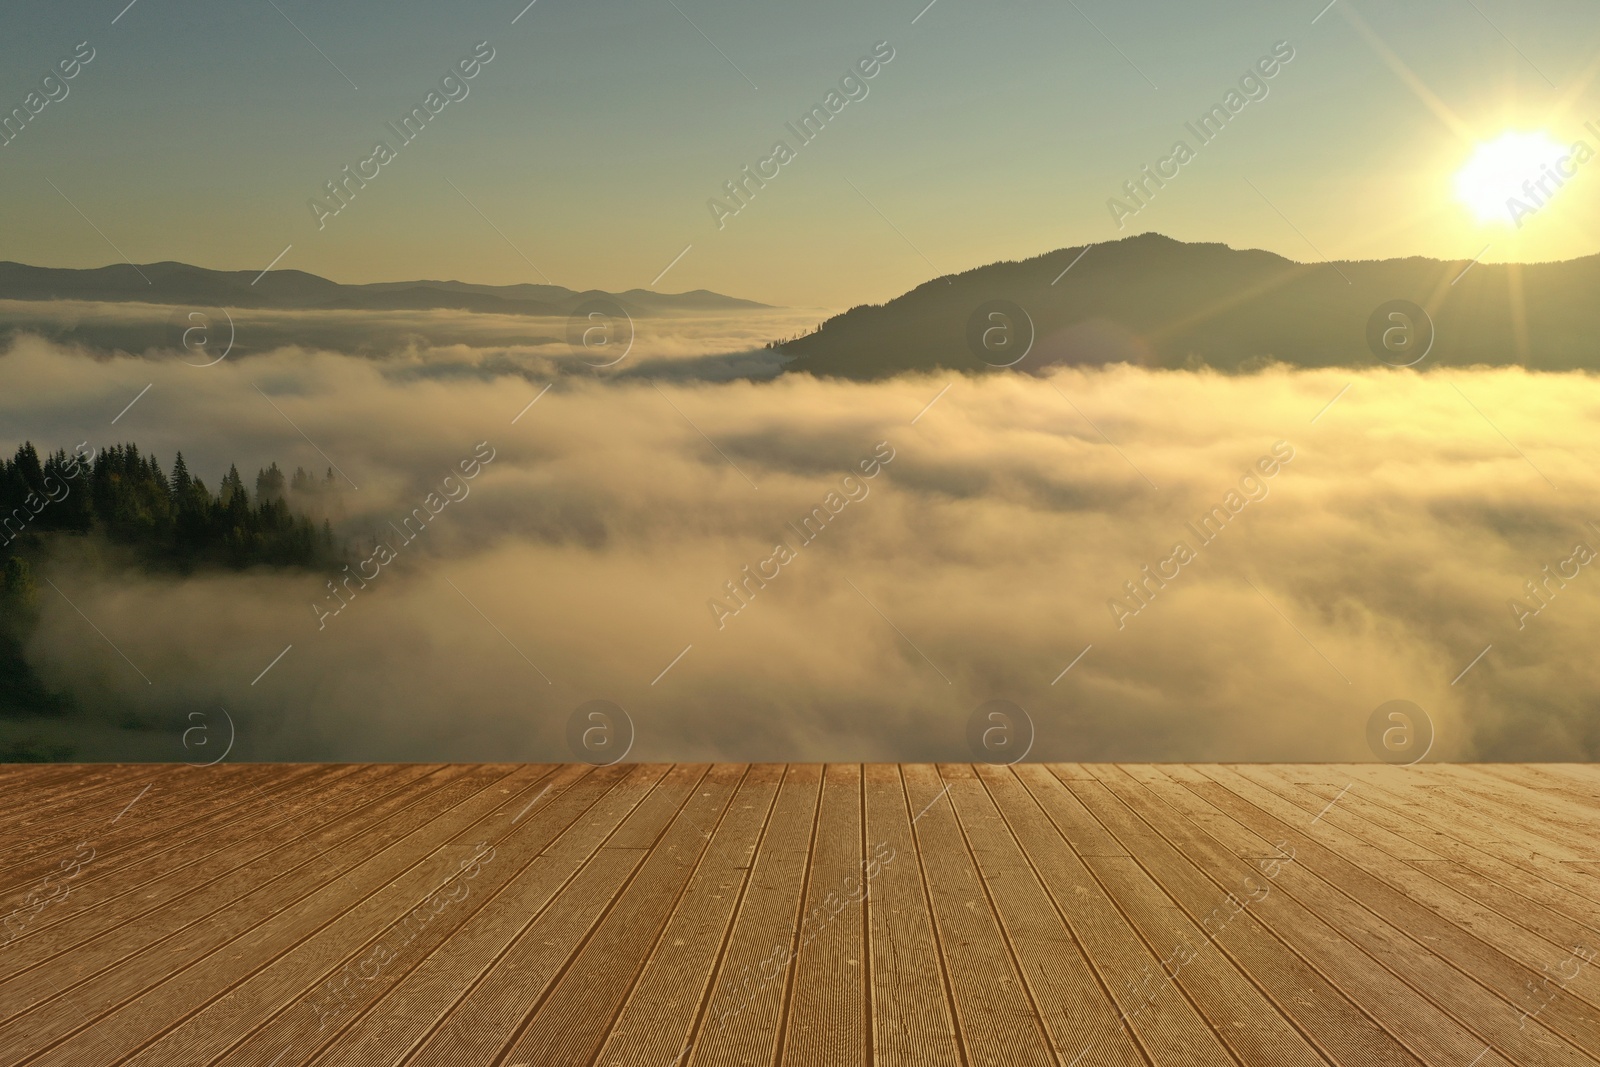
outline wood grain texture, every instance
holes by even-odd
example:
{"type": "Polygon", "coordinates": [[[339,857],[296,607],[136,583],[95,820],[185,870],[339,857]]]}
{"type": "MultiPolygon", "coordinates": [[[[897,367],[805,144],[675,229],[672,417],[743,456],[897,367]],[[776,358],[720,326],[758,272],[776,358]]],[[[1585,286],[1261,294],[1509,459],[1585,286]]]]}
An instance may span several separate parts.
{"type": "Polygon", "coordinates": [[[914,813],[909,807],[899,766],[873,763],[864,769],[868,855],[866,893],[869,920],[870,1022],[872,1029],[872,1063],[922,1063],[932,1067],[955,1067],[962,1062],[952,1011],[948,977],[944,970],[929,910],[928,891],[912,835],[914,813]]]}
{"type": "Polygon", "coordinates": [[[1161,1067],[1193,1064],[1388,1067],[1600,1064],[1600,772],[1588,765],[645,765],[0,765],[0,1065],[568,1067],[1161,1067]]]}

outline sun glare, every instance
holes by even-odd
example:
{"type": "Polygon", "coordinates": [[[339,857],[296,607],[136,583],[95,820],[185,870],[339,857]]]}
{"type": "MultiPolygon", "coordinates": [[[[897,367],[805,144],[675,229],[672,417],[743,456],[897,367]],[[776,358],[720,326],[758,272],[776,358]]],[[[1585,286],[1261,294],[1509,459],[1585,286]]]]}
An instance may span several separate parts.
{"type": "Polygon", "coordinates": [[[1559,166],[1569,153],[1567,149],[1543,132],[1508,131],[1492,141],[1479,143],[1470,159],[1456,174],[1455,187],[1457,198],[1472,211],[1480,223],[1516,224],[1529,207],[1541,207],[1572,173],[1570,160],[1566,167],[1559,166]]]}

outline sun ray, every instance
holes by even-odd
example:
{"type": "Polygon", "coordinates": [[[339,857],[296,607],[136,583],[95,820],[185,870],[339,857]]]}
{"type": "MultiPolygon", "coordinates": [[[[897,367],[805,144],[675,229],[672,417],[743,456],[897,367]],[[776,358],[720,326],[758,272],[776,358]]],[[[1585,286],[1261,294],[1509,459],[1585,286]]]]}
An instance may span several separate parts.
{"type": "Polygon", "coordinates": [[[1526,368],[1531,368],[1532,356],[1524,288],[1523,267],[1521,263],[1508,263],[1507,278],[1513,337],[1519,363],[1526,368]]]}
{"type": "Polygon", "coordinates": [[[1584,97],[1596,76],[1600,74],[1600,50],[1595,55],[1577,76],[1571,79],[1567,89],[1561,95],[1552,107],[1552,119],[1564,118],[1571,113],[1577,102],[1584,97]]]}
{"type": "Polygon", "coordinates": [[[1338,6],[1339,11],[1393,71],[1440,121],[1465,142],[1470,144],[1476,140],[1474,130],[1427,86],[1371,28],[1348,1],[1338,6]]]}

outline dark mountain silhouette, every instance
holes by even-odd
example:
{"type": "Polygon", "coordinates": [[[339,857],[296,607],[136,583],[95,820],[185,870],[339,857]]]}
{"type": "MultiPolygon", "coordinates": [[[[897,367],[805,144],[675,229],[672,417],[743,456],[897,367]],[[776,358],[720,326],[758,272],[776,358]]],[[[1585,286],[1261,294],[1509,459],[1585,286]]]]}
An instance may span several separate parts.
{"type": "Polygon", "coordinates": [[[614,294],[593,290],[578,293],[560,286],[529,284],[493,286],[453,281],[418,281],[420,282],[374,283],[354,287],[372,293],[401,290],[421,290],[489,296],[503,301],[540,303],[561,307],[594,298],[605,297],[619,301],[631,310],[699,311],[752,310],[771,306],[730,297],[702,289],[675,294],[664,294],[642,289],[633,289],[614,294]]]}
{"type": "MultiPolygon", "coordinates": [[[[773,345],[793,359],[788,370],[864,380],[933,368],[980,372],[1016,357],[1000,350],[981,360],[968,336],[996,324],[993,341],[1005,340],[1005,329],[1026,333],[1026,324],[974,316],[990,301],[1009,301],[1025,311],[1033,326],[1034,344],[1014,369],[1035,373],[1054,365],[1095,365],[1124,362],[1164,368],[1205,367],[1244,372],[1275,361],[1304,367],[1376,365],[1368,339],[1369,321],[1383,304],[1406,299],[1427,310],[1434,326],[1434,344],[1418,365],[1522,365],[1544,371],[1600,367],[1600,256],[1542,264],[1472,264],[1423,258],[1304,264],[1264,251],[1180,242],[1152,233],[1097,245],[1064,249],[1021,262],[1002,262],[930,281],[885,304],[856,307],[823,323],[810,335],[773,345]]],[[[1393,354],[1385,362],[1406,363],[1409,357],[1393,354]]]]}
{"type": "Polygon", "coordinates": [[[86,270],[36,267],[13,262],[0,262],[0,299],[135,302],[200,307],[302,309],[409,310],[447,309],[498,314],[566,316],[590,299],[611,299],[631,314],[643,316],[677,312],[751,310],[768,306],[700,290],[679,294],[665,294],[636,289],[617,295],[594,290],[579,292],[551,285],[490,286],[450,281],[423,281],[346,285],[300,271],[217,271],[175,262],[134,265],[122,264],[86,270]]]}

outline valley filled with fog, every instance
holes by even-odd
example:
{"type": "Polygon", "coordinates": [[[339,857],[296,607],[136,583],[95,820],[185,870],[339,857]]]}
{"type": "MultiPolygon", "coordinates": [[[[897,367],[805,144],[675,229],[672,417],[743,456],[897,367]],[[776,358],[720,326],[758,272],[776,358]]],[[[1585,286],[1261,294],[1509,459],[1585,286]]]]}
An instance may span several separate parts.
{"type": "MultiPolygon", "coordinates": [[[[360,582],[341,568],[154,571],[74,537],[49,537],[34,568],[43,588],[25,656],[42,683],[71,699],[69,713],[0,720],[4,735],[63,739],[81,759],[210,759],[181,743],[186,729],[224,707],[236,733],[232,760],[566,760],[572,709],[599,698],[626,709],[637,733],[630,760],[968,760],[967,720],[985,700],[1010,699],[1029,713],[1036,735],[1030,758],[1058,760],[1368,760],[1367,719],[1386,700],[1414,700],[1433,720],[1435,759],[1591,759],[1600,754],[1593,706],[1600,663],[1585,651],[1600,623],[1600,584],[1580,547],[1600,543],[1594,426],[1600,386],[1591,375],[1505,369],[1267,369],[1240,375],[1127,366],[909,375],[858,383],[789,373],[763,343],[811,327],[820,312],[650,319],[624,361],[600,371],[573,353],[556,321],[539,344],[485,316],[254,312],[227,359],[201,367],[155,345],[136,354],[97,344],[85,326],[137,319],[129,307],[36,305],[0,355],[0,445],[95,449],[130,440],[170,469],[175,452],[211,487],[236,463],[250,486],[259,467],[339,472],[326,515],[360,582]]],[[[153,330],[169,309],[145,309],[153,330]]]]}

